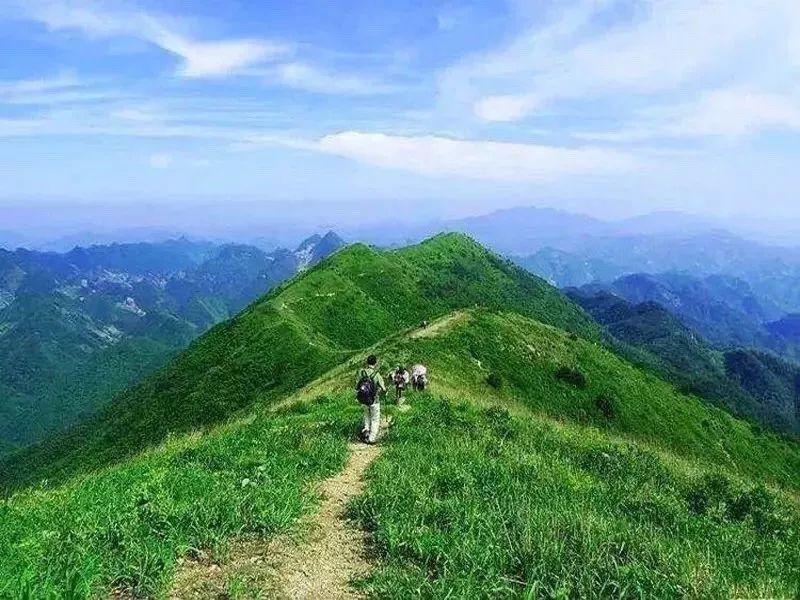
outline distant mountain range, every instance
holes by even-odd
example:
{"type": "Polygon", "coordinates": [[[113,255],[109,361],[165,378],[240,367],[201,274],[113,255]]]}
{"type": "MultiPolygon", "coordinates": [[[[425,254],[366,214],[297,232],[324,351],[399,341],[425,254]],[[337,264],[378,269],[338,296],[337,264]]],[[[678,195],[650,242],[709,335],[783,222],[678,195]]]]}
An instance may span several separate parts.
{"type": "Polygon", "coordinates": [[[0,442],[16,445],[30,443],[93,412],[118,390],[160,367],[168,357],[213,325],[229,318],[275,285],[322,260],[344,244],[334,232],[308,238],[294,251],[283,249],[267,252],[249,245],[223,245],[179,239],[158,243],[117,244],[76,248],[64,254],[24,250],[0,251],[0,442]]]}
{"type": "MultiPolygon", "coordinates": [[[[715,221],[668,211],[614,222],[548,209],[531,207],[499,211],[483,216],[424,224],[345,229],[345,237],[391,247],[420,239],[442,229],[466,233],[558,287],[585,287],[580,294],[608,293],[628,303],[631,314],[605,324],[609,327],[647,327],[651,333],[668,330],[670,353],[679,348],[714,367],[710,381],[718,382],[726,353],[739,349],[777,355],[788,361],[800,359],[800,249],[763,245],[721,229],[715,221]]],[[[91,356],[104,357],[110,348],[156,359],[126,361],[126,365],[145,365],[145,371],[207,328],[235,314],[262,293],[343,245],[336,234],[310,237],[294,250],[267,251],[255,245],[202,242],[183,239],[158,243],[116,244],[75,249],[64,254],[19,251],[0,254],[0,342],[19,346],[10,330],[23,331],[22,323],[37,323],[43,333],[42,341],[23,357],[44,354],[35,364],[50,364],[62,347],[47,338],[46,331],[61,331],[57,338],[71,339],[64,348],[85,347],[91,356]],[[127,350],[126,344],[141,344],[146,339],[149,347],[127,350]]],[[[32,406],[30,399],[42,394],[18,378],[8,389],[29,389],[19,406],[32,406]]],[[[121,383],[104,378],[116,389],[141,376],[118,367],[121,383]]],[[[93,410],[92,405],[64,400],[81,412],[93,410]]],[[[71,397],[90,397],[59,385],[71,397]]],[[[70,365],[74,352],[55,362],[70,365]]],[[[39,375],[22,378],[26,381],[46,381],[39,375]]],[[[274,232],[264,232],[263,241],[274,237],[274,232]]],[[[669,361],[676,373],[681,361],[669,361]]],[[[89,373],[82,380],[93,381],[98,378],[89,373]]],[[[30,331],[27,338],[40,340],[30,331]]],[[[617,337],[628,344],[626,334],[617,337]]]]}
{"type": "Polygon", "coordinates": [[[503,254],[525,256],[546,248],[575,251],[591,240],[651,236],[670,239],[676,239],[727,231],[722,223],[708,218],[671,211],[663,211],[615,221],[609,221],[556,209],[531,206],[499,210],[484,215],[414,224],[399,222],[376,231],[375,227],[343,229],[345,237],[367,241],[381,245],[398,244],[425,237],[436,231],[446,230],[466,233],[503,254]]]}
{"type": "MultiPolygon", "coordinates": [[[[690,322],[698,323],[697,316],[711,306],[707,314],[713,318],[717,309],[728,314],[735,314],[734,310],[715,300],[708,299],[704,305],[692,303],[675,295],[669,309],[649,298],[627,299],[611,291],[618,288],[596,285],[566,290],[569,297],[582,306],[595,320],[606,328],[611,337],[611,344],[618,353],[674,382],[683,390],[714,401],[739,415],[747,416],[778,430],[800,433],[800,365],[780,358],[762,350],[730,344],[723,348],[709,341],[672,312],[691,306],[684,314],[691,313],[690,322]]],[[[734,325],[727,321],[714,321],[712,330],[719,333],[721,324],[734,325]]],[[[619,289],[630,289],[630,280],[619,283],[619,289]]]]}
{"type": "Polygon", "coordinates": [[[581,291],[590,293],[601,291],[610,293],[636,304],[644,302],[658,303],[677,317],[681,322],[719,347],[747,347],[775,353],[792,360],[800,359],[800,339],[793,325],[800,319],[797,315],[784,313],[780,307],[769,299],[757,295],[748,283],[740,279],[724,275],[714,275],[698,277],[675,273],[647,274],[639,273],[621,277],[609,283],[596,283],[582,286],[581,291]]]}
{"type": "Polygon", "coordinates": [[[717,275],[730,276],[744,281],[763,301],[775,306],[785,313],[800,311],[800,249],[767,246],[747,241],[725,232],[710,232],[686,237],[635,236],[587,239],[568,248],[542,248],[528,255],[515,257],[516,262],[554,284],[562,287],[583,285],[598,280],[609,281],[625,275],[640,273],[678,273],[698,277],[717,275]]]}

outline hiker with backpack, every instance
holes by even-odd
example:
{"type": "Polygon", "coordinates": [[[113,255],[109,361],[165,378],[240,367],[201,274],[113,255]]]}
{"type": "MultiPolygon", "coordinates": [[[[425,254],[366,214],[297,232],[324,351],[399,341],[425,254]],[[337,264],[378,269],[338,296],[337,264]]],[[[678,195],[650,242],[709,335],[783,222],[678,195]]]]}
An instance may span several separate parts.
{"type": "Polygon", "coordinates": [[[386,392],[384,381],[379,372],[378,357],[371,354],[366,360],[365,366],[359,370],[356,379],[356,396],[358,400],[364,407],[364,417],[361,437],[367,444],[374,444],[378,437],[380,425],[380,396],[386,392]]]}
{"type": "Polygon", "coordinates": [[[424,391],[428,384],[427,367],[421,364],[415,364],[412,368],[411,377],[412,388],[416,391],[424,391]]]}
{"type": "Polygon", "coordinates": [[[395,386],[395,393],[396,403],[401,406],[405,400],[403,394],[410,380],[409,373],[405,367],[399,364],[397,368],[389,373],[389,378],[395,386]]]}

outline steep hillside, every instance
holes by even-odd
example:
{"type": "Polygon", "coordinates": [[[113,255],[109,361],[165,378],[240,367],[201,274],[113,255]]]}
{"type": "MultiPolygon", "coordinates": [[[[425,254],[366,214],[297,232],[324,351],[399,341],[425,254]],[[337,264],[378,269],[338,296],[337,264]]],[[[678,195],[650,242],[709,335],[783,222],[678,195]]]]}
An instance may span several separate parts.
{"type": "Polygon", "coordinates": [[[737,347],[752,348],[777,354],[788,360],[797,361],[800,356],[800,343],[790,335],[783,335],[781,324],[791,322],[791,316],[779,319],[785,315],[778,306],[767,298],[759,295],[743,280],[728,276],[714,275],[700,278],[684,274],[670,273],[653,274],[638,273],[622,277],[607,283],[595,283],[584,286],[582,290],[585,294],[612,293],[636,304],[644,302],[655,302],[666,308],[687,326],[721,348],[737,347]]]}
{"type": "Polygon", "coordinates": [[[800,483],[800,446],[769,433],[764,433],[724,411],[707,405],[695,397],[682,394],[659,378],[639,369],[596,344],[517,314],[476,311],[464,313],[427,335],[423,332],[391,343],[385,351],[389,365],[397,362],[410,363],[423,357],[433,371],[447,374],[442,386],[453,397],[470,396],[480,403],[494,397],[514,400],[514,406],[542,415],[600,428],[621,436],[646,441],[676,454],[721,465],[754,475],[769,475],[770,479],[795,487],[800,483]]]}
{"type": "Polygon", "coordinates": [[[582,310],[549,285],[492,254],[464,236],[450,233],[399,251],[382,252],[360,245],[349,247],[256,302],[231,321],[220,324],[199,339],[168,366],[133,389],[121,393],[109,410],[65,435],[47,441],[5,462],[0,469],[0,480],[11,484],[103,465],[161,440],[167,433],[215,424],[257,401],[266,404],[303,385],[352,354],[400,330],[460,308],[481,306],[513,311],[591,338],[599,335],[597,327],[582,310]]]}
{"type": "Polygon", "coordinates": [[[800,344],[800,314],[793,313],[785,316],[778,320],[768,323],[765,325],[769,332],[791,344],[800,344]]]}
{"type": "Polygon", "coordinates": [[[267,290],[334,251],[342,241],[331,233],[307,239],[295,252],[283,249],[268,253],[251,246],[233,245],[216,246],[182,239],[155,244],[119,244],[78,248],[64,254],[21,251],[0,253],[0,439],[19,445],[34,442],[53,432],[62,430],[96,411],[116,393],[154,371],[203,331],[236,313],[267,290]]]}
{"type": "MultiPolygon", "coordinates": [[[[473,308],[448,314],[424,327],[395,333],[372,347],[387,365],[422,360],[430,367],[433,394],[413,395],[408,413],[384,406],[396,421],[353,513],[374,536],[375,575],[364,584],[376,597],[483,597],[526,597],[621,595],[634,588],[643,595],[710,597],[791,595],[800,567],[796,553],[800,516],[795,496],[800,487],[800,447],[759,431],[637,369],[588,340],[516,314],[473,308]]],[[[209,430],[172,436],[143,453],[99,471],[15,493],[0,510],[0,545],[11,550],[0,556],[0,594],[101,596],[113,589],[146,596],[164,594],[182,557],[225,563],[227,541],[242,535],[262,541],[282,532],[315,504],[307,486],[342,467],[346,440],[355,438],[360,411],[352,396],[352,375],[364,352],[346,358],[292,395],[275,396],[278,405],[256,404],[239,419],[209,430]]],[[[226,594],[259,597],[241,581],[230,581],[226,594]]],[[[244,360],[247,348],[229,349],[244,360]]],[[[252,566],[270,573],[270,563],[252,566]]]]}
{"type": "Polygon", "coordinates": [[[675,316],[660,304],[649,301],[636,304],[592,286],[587,286],[581,289],[570,289],[567,294],[592,315],[613,336],[612,345],[617,352],[637,364],[643,365],[684,389],[726,407],[735,414],[752,419],[778,431],[800,433],[800,414],[797,410],[799,367],[793,363],[750,349],[720,350],[700,335],[687,327],[675,316]]]}

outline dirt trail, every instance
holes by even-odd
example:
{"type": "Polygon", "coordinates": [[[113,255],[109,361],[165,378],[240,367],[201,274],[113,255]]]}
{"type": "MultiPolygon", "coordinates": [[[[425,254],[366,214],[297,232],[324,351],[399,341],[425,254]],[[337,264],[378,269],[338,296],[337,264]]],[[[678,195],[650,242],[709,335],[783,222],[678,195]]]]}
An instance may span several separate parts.
{"type": "Polygon", "coordinates": [[[450,327],[469,317],[469,312],[464,310],[454,312],[410,333],[408,338],[414,339],[434,337],[443,333],[450,327]]]}
{"type": "Polygon", "coordinates": [[[265,598],[338,600],[363,598],[362,594],[352,588],[349,582],[369,573],[370,565],[367,555],[368,544],[363,531],[345,516],[348,501],[364,492],[363,474],[381,452],[379,445],[351,444],[348,462],[342,471],[318,485],[322,500],[317,511],[303,521],[300,534],[281,536],[271,541],[239,540],[232,546],[228,559],[221,566],[207,557],[184,563],[178,571],[170,599],[225,598],[265,598]]]}
{"type": "Polygon", "coordinates": [[[284,598],[297,599],[341,599],[363,597],[350,588],[349,581],[368,573],[369,568],[363,531],[346,519],[346,503],[363,492],[363,474],[379,454],[380,448],[374,445],[354,444],[351,448],[351,456],[345,468],[337,475],[323,482],[321,486],[323,500],[311,523],[312,529],[308,543],[297,543],[287,546],[280,557],[277,577],[278,589],[284,598]]]}

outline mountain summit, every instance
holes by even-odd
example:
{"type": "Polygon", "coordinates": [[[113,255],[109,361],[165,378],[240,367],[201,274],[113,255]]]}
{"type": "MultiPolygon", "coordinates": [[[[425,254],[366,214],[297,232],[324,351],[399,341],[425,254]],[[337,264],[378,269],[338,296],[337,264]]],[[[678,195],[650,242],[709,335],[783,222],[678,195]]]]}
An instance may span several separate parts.
{"type": "MultiPolygon", "coordinates": [[[[457,309],[479,306],[513,311],[590,338],[598,338],[599,329],[583,311],[550,285],[491,253],[463,234],[443,234],[403,250],[381,251],[359,244],[347,247],[255,302],[234,318],[213,328],[161,371],[134,388],[122,393],[106,412],[60,438],[55,438],[15,458],[4,466],[16,473],[7,479],[38,477],[38,469],[19,468],[33,460],[51,477],[69,464],[69,469],[119,458],[162,439],[168,433],[214,424],[255,402],[269,403],[307,383],[346,358],[392,334],[457,309]]],[[[306,248],[318,249],[335,238],[330,235],[307,243],[306,248]]]]}

